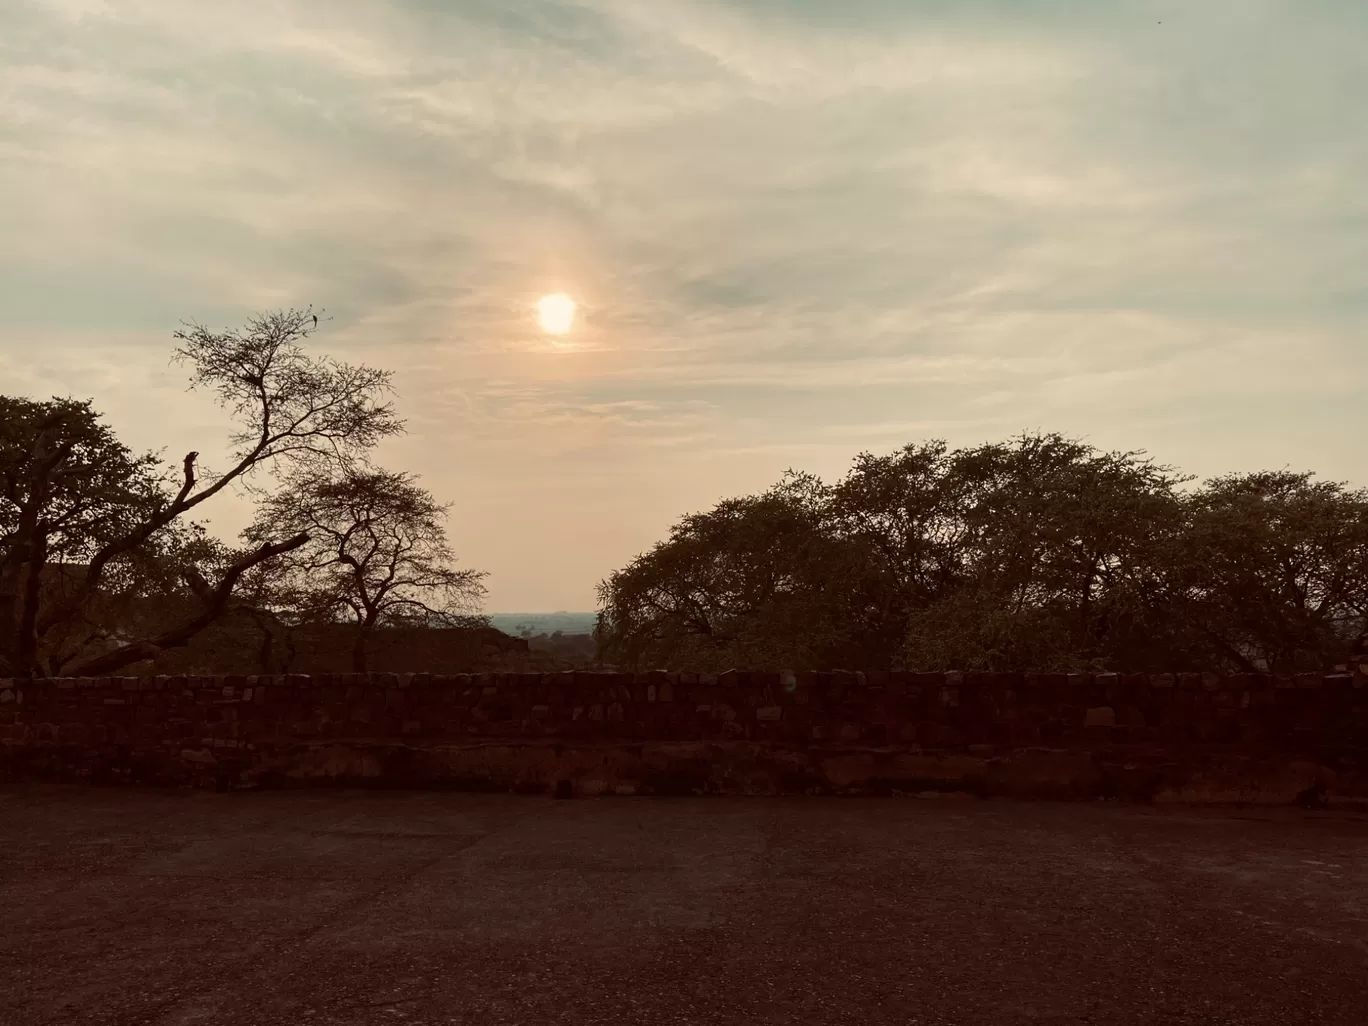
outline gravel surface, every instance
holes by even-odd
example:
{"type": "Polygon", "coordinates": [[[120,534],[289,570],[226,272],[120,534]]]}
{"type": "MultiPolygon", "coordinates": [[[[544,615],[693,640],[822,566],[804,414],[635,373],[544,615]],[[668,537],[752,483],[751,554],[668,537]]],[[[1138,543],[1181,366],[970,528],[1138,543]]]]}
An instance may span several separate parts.
{"type": "Polygon", "coordinates": [[[1368,1024],[1368,818],[1293,810],[1191,810],[964,800],[760,798],[574,800],[484,795],[330,792],[228,794],[38,787],[0,789],[0,1024],[60,1024],[524,1024],[896,1023],[901,1024],[1368,1024]]]}

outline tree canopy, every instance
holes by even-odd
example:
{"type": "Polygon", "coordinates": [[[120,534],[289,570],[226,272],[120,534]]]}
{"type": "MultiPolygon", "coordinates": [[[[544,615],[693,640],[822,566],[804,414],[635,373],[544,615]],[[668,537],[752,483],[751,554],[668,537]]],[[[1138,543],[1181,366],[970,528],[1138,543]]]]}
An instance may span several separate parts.
{"type": "Polygon", "coordinates": [[[90,401],[62,397],[43,401],[0,396],[0,674],[15,676],[46,674],[94,675],[110,672],[185,642],[225,613],[247,572],[307,543],[307,534],[276,538],[240,552],[211,539],[191,514],[234,482],[265,493],[257,472],[288,473],[307,468],[359,466],[375,443],[404,429],[388,400],[390,373],[306,353],[303,344],[318,322],[310,310],[288,310],[252,317],[244,328],[215,332],[194,323],[176,334],[175,360],[190,366],[192,386],[209,390],[234,422],[229,469],[215,474],[198,468],[198,451],[189,451],[177,469],[167,468],[157,454],[134,455],[102,420],[90,401]],[[120,602],[140,595],[167,600],[181,612],[141,623],[120,602]]]}
{"type": "Polygon", "coordinates": [[[724,667],[988,669],[1268,670],[1279,673],[1344,665],[1364,644],[1368,613],[1368,492],[1290,472],[1229,475],[1190,489],[1192,479],[1155,464],[1142,452],[1104,452],[1057,434],[1029,435],[952,452],[942,440],[910,445],[884,457],[863,452],[835,486],[796,472],[762,495],[725,500],[711,511],[684,517],[665,540],[601,583],[597,635],[604,658],[630,665],[724,667]]]}

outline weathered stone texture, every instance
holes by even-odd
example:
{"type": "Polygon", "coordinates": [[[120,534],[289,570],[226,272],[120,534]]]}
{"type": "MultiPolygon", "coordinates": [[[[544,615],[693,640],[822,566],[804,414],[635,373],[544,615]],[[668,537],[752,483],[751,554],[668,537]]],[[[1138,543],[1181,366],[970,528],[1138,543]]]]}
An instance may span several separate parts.
{"type": "Polygon", "coordinates": [[[1080,797],[1178,798],[1185,800],[1320,800],[1337,795],[1368,796],[1368,678],[1361,674],[1307,675],[1285,680],[1263,675],[1169,674],[860,673],[626,672],[107,677],[54,680],[0,680],[0,777],[184,783],[230,787],[308,780],[517,789],[549,788],[570,779],[579,793],[802,792],[878,792],[938,789],[1080,797]]]}

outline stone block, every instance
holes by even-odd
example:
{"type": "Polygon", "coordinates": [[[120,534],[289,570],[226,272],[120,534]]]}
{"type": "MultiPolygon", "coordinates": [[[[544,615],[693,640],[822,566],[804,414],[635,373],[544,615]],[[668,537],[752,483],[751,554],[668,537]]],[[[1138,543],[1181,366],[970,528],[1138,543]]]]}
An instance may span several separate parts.
{"type": "Polygon", "coordinates": [[[1113,708],[1109,706],[1100,706],[1086,709],[1084,723],[1084,728],[1105,727],[1116,727],[1116,716],[1113,708]]]}

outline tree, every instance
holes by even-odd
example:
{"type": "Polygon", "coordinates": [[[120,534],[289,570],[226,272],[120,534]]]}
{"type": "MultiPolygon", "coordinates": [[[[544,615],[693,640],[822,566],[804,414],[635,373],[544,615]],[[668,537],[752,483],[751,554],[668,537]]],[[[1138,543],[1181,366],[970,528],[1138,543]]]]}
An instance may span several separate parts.
{"type": "Polygon", "coordinates": [[[971,571],[970,530],[965,518],[966,491],[944,441],[908,445],[888,457],[859,453],[849,474],[833,488],[828,529],[847,541],[858,555],[861,567],[854,592],[846,600],[852,614],[853,633],[847,662],[886,665],[896,661],[906,641],[909,619],[947,599],[962,587],[971,571]]]}
{"type": "Polygon", "coordinates": [[[136,456],[120,443],[89,402],[56,398],[47,402],[0,396],[0,672],[12,673],[23,666],[53,675],[82,657],[97,654],[129,630],[150,604],[186,589],[175,568],[197,567],[218,576],[231,565],[230,553],[193,521],[173,521],[141,544],[118,553],[105,562],[98,591],[84,595],[91,556],[114,545],[155,515],[166,500],[166,476],[156,455],[136,456]],[[66,608],[67,615],[53,615],[53,610],[66,608]]]}
{"type": "Polygon", "coordinates": [[[190,513],[233,483],[261,489],[253,480],[257,471],[326,465],[355,466],[379,439],[403,431],[390,405],[379,400],[389,389],[389,373],[306,355],[301,346],[315,323],[313,312],[291,310],[252,317],[244,329],[216,333],[193,323],[177,333],[176,360],[191,366],[193,387],[208,388],[236,420],[229,470],[199,478],[196,451],[187,454],[173,479],[155,456],[136,457],[116,440],[88,402],[57,398],[46,404],[5,396],[0,446],[0,674],[29,677],[53,669],[44,642],[99,619],[95,614],[140,566],[170,568],[196,609],[144,636],[120,639],[112,649],[81,656],[62,670],[71,675],[102,675],[184,643],[224,614],[244,573],[306,543],[304,535],[280,539],[241,553],[210,545],[190,522],[190,513]],[[212,570],[213,584],[200,567],[212,570]]]}
{"type": "Polygon", "coordinates": [[[1185,526],[1174,545],[1161,596],[1189,634],[1186,643],[1206,665],[1242,671],[1296,672],[1328,669],[1351,662],[1368,637],[1368,489],[1353,490],[1341,483],[1313,481],[1313,473],[1284,471],[1230,474],[1212,479],[1185,500],[1185,526]]]}
{"type": "Polygon", "coordinates": [[[852,591],[847,577],[859,567],[854,555],[826,526],[829,490],[812,476],[792,473],[763,495],[725,500],[709,511],[685,517],[662,542],[599,585],[600,612],[594,634],[603,660],[628,665],[685,665],[702,669],[753,668],[777,665],[811,668],[830,664],[850,636],[843,601],[852,591]]]}
{"type": "Polygon", "coordinates": [[[446,539],[444,521],[449,507],[441,505],[408,474],[352,468],[338,474],[310,470],[296,475],[260,505],[256,520],[242,535],[251,544],[272,544],[272,539],[297,533],[306,534],[309,540],[263,572],[271,577],[264,588],[268,602],[295,622],[352,622],[356,628],[352,662],[358,673],[366,670],[368,638],[377,627],[414,625],[460,627],[486,623],[474,614],[484,593],[482,572],[453,569],[454,557],[446,539]]]}
{"type": "Polygon", "coordinates": [[[606,655],[634,665],[1029,670],[1205,670],[1290,672],[1331,669],[1368,659],[1368,491],[1288,471],[1225,475],[1188,492],[1192,478],[1156,464],[1142,452],[1104,452],[1060,434],[1035,434],[953,451],[936,439],[880,457],[863,452],[835,487],[791,471],[780,485],[760,495],[727,500],[706,513],[685,517],[664,541],[601,584],[598,639],[606,655]]]}
{"type": "Polygon", "coordinates": [[[1188,479],[1148,459],[1143,452],[1105,452],[1051,432],[956,451],[945,464],[944,490],[949,494],[958,563],[956,584],[911,617],[903,657],[910,664],[998,670],[1051,669],[1100,670],[1122,664],[1134,669],[1151,658],[1153,642],[1168,629],[1152,599],[1164,542],[1181,529],[1181,511],[1177,488],[1188,479]]]}
{"type": "Polygon", "coordinates": [[[781,485],[759,496],[727,500],[708,513],[685,517],[665,541],[602,584],[598,636],[605,657],[630,664],[882,668],[1100,668],[1124,659],[1150,658],[1160,611],[1151,600],[1162,542],[1180,527],[1179,477],[1136,453],[1105,453],[1055,434],[1037,435],[951,452],[942,440],[907,446],[890,456],[858,455],[850,473],[833,487],[792,471],[781,485]]]}
{"type": "Polygon", "coordinates": [[[0,673],[12,674],[39,661],[43,633],[39,621],[40,608],[55,594],[59,596],[77,583],[70,569],[88,559],[93,550],[121,536],[154,508],[160,488],[156,456],[136,457],[118,441],[88,403],[54,398],[49,403],[4,395],[0,400],[0,582],[0,673]]]}

